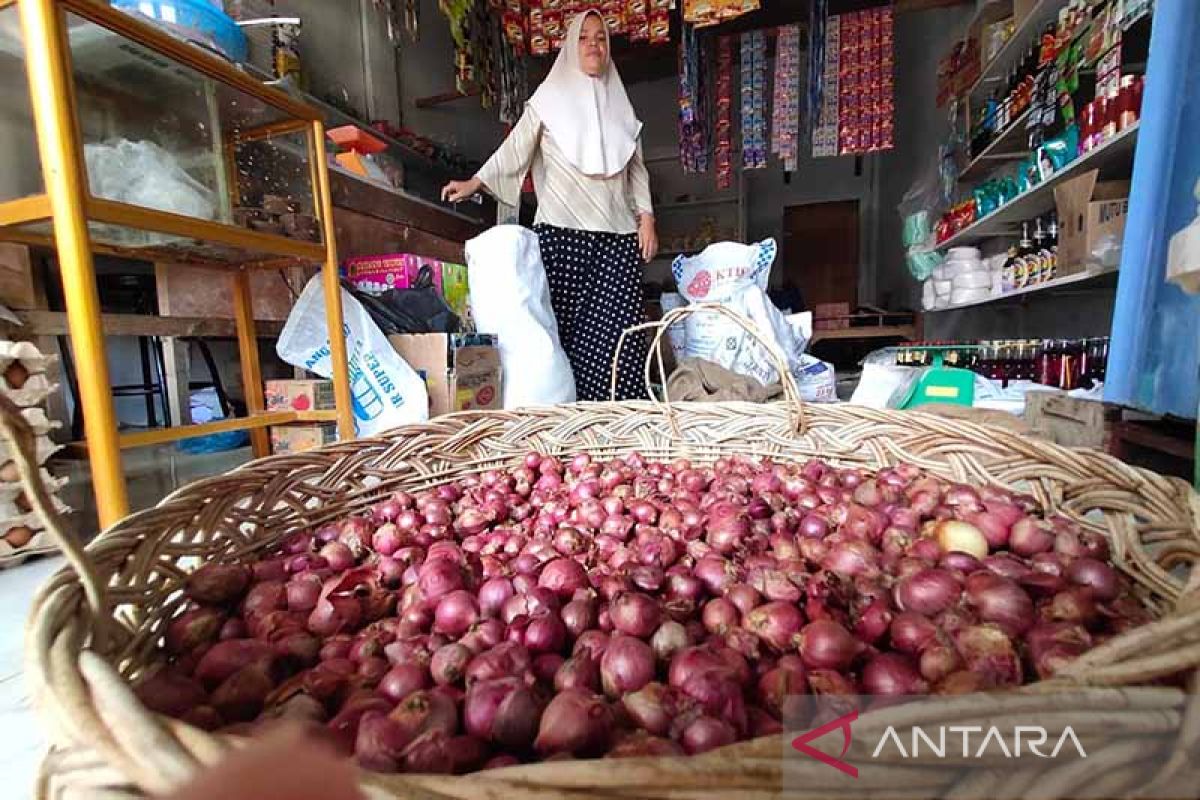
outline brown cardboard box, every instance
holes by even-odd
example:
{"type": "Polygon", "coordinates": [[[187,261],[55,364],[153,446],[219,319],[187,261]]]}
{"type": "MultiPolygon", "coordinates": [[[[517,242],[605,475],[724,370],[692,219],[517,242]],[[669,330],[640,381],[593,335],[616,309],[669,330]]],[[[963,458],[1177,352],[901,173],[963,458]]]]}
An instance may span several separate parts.
{"type": "Polygon", "coordinates": [[[847,301],[836,303],[816,303],[813,310],[814,325],[813,330],[832,330],[849,328],[850,305],[847,301]]]}
{"type": "Polygon", "coordinates": [[[1123,416],[1120,407],[1089,399],[1071,397],[1061,391],[1037,391],[1027,393],[1026,398],[1025,420],[1037,433],[1058,444],[1073,447],[1084,447],[1110,451],[1115,426],[1123,416]]]}
{"type": "Polygon", "coordinates": [[[271,440],[272,450],[274,454],[298,453],[334,442],[337,437],[337,423],[303,423],[275,426],[271,428],[271,440]]]}
{"type": "Polygon", "coordinates": [[[1054,192],[1059,222],[1058,277],[1083,272],[1088,266],[1090,255],[1102,238],[1111,235],[1120,241],[1123,236],[1127,213],[1130,181],[1098,182],[1098,169],[1055,187],[1054,192]]]}
{"type": "Polygon", "coordinates": [[[463,410],[498,409],[502,407],[502,376],[499,350],[493,346],[461,343],[465,341],[456,335],[435,333],[394,335],[387,337],[393,346],[411,367],[424,375],[430,398],[430,416],[434,417],[463,410]]]}
{"type": "Polygon", "coordinates": [[[21,244],[0,243],[0,303],[15,309],[29,309],[35,307],[36,299],[29,248],[21,244]]]}
{"type": "Polygon", "coordinates": [[[267,411],[296,411],[329,410],[335,409],[336,405],[332,381],[326,380],[269,380],[265,386],[265,399],[267,411]]]}

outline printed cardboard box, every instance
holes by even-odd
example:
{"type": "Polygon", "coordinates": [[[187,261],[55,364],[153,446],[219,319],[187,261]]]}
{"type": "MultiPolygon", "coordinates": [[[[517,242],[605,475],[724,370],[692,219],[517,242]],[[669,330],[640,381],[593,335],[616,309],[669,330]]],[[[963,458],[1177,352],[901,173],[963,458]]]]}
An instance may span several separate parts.
{"type": "Polygon", "coordinates": [[[1083,272],[1095,261],[1093,254],[1106,238],[1114,239],[1118,247],[1122,244],[1129,202],[1130,181],[1098,182],[1098,169],[1055,187],[1054,192],[1059,222],[1059,237],[1057,277],[1083,272]]]}
{"type": "Polygon", "coordinates": [[[337,427],[335,423],[327,423],[299,423],[271,427],[271,438],[272,452],[276,454],[299,453],[337,441],[337,427]]]}
{"type": "Polygon", "coordinates": [[[483,335],[433,333],[394,335],[387,337],[397,351],[413,369],[424,375],[429,392],[431,417],[464,410],[498,409],[502,407],[502,375],[499,352],[493,337],[483,335]]]}
{"type": "Polygon", "coordinates": [[[265,386],[265,399],[267,411],[289,410],[294,411],[329,410],[336,408],[332,380],[269,380],[265,386]]]}

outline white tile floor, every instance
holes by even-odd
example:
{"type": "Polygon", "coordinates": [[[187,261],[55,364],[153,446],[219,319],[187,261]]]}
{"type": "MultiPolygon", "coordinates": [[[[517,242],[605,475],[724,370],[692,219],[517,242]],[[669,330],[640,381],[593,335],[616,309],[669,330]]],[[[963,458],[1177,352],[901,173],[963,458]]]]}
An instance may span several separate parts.
{"type": "MultiPolygon", "coordinates": [[[[64,565],[64,558],[56,557],[35,558],[17,567],[0,572],[0,740],[5,743],[0,749],[0,799],[30,798],[39,762],[46,748],[43,730],[30,704],[22,669],[24,627],[34,592],[54,571],[64,565]]],[[[136,510],[151,506],[175,488],[202,477],[222,473],[249,459],[248,449],[198,456],[184,455],[168,447],[126,452],[125,467],[129,482],[131,506],[136,510]]],[[[95,533],[97,526],[87,462],[68,462],[54,468],[55,474],[67,474],[72,479],[63,495],[66,503],[76,509],[69,519],[75,535],[88,538],[95,533]]]]}
{"type": "Polygon", "coordinates": [[[0,574],[0,736],[6,744],[0,751],[0,773],[6,777],[0,783],[0,798],[30,798],[37,767],[46,747],[42,729],[30,705],[23,674],[23,633],[30,603],[37,588],[49,575],[65,563],[61,557],[46,557],[32,560],[0,574]]]}

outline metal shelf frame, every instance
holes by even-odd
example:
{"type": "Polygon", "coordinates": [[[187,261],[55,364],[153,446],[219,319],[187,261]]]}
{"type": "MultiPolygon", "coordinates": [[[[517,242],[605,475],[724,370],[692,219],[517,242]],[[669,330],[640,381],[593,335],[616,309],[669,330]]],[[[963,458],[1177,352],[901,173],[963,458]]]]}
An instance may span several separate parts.
{"type": "MultiPolygon", "coordinates": [[[[0,12],[15,6],[19,14],[26,57],[26,68],[45,189],[43,194],[0,203],[0,240],[34,242],[57,248],[71,341],[75,352],[87,446],[100,525],[107,528],[128,514],[129,504],[120,450],[230,430],[249,429],[255,456],[269,453],[268,427],[301,420],[301,414],[266,412],[250,291],[249,268],[279,265],[279,259],[321,264],[328,330],[344,330],[323,121],[318,110],[258,81],[216,57],[176,39],[147,23],[95,0],[0,0],[0,12]],[[302,132],[308,140],[315,211],[323,236],[319,244],[98,198],[89,193],[67,33],[67,13],[79,17],[266,104],[292,119],[240,133],[237,140],[302,132]],[[234,276],[234,312],[249,416],[202,426],[188,426],[122,436],[118,434],[93,257],[93,252],[111,252],[113,248],[91,241],[88,222],[102,222],[236,248],[263,257],[262,262],[226,264],[234,276]],[[41,237],[8,226],[50,223],[53,237],[41,237]]],[[[345,337],[329,337],[337,411],[320,417],[336,420],[340,439],[355,436],[345,337]]]]}

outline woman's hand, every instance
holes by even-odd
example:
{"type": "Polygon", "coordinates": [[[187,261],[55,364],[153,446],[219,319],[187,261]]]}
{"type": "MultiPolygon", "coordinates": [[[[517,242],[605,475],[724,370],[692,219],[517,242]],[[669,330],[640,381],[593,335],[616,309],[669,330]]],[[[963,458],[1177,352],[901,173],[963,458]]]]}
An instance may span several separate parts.
{"type": "Polygon", "coordinates": [[[468,199],[474,195],[481,189],[482,183],[479,178],[472,178],[464,181],[451,181],[444,186],[441,193],[443,200],[457,203],[468,199]]]}
{"type": "Polygon", "coordinates": [[[659,245],[654,215],[646,213],[639,214],[638,237],[640,252],[645,263],[652,261],[657,254],[659,245]]]}

